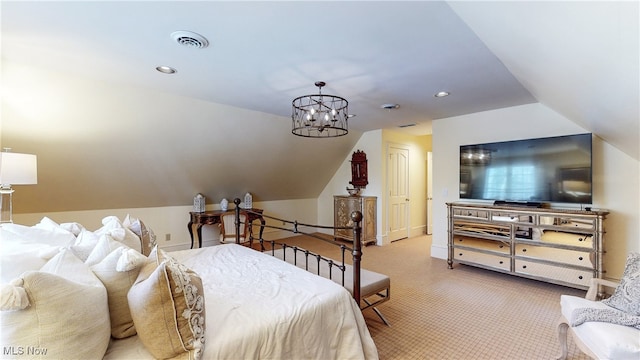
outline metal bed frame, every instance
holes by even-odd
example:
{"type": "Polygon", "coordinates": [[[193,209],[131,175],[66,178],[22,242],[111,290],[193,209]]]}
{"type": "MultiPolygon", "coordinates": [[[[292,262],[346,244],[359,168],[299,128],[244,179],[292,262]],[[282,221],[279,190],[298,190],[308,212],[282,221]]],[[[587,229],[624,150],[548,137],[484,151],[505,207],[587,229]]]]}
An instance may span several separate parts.
{"type": "MultiPolygon", "coordinates": [[[[268,216],[263,213],[259,214],[266,219],[271,219],[273,223],[282,223],[284,226],[276,226],[265,223],[261,224],[261,228],[268,228],[280,230],[311,237],[340,248],[341,257],[339,261],[319,255],[300,247],[289,245],[282,241],[264,240],[260,235],[258,239],[253,238],[253,231],[249,231],[249,246],[253,248],[253,241],[257,240],[261,247],[259,251],[275,256],[278,249],[282,249],[282,260],[323,277],[333,280],[333,269],[338,269],[341,277],[338,283],[349,290],[345,283],[345,273],[349,268],[353,269],[351,294],[362,311],[371,307],[384,323],[389,327],[389,323],[376,306],[390,299],[390,281],[371,292],[363,295],[361,291],[362,273],[364,271],[374,275],[388,279],[385,275],[372,272],[361,268],[362,249],[361,232],[362,212],[355,211],[350,214],[353,225],[349,227],[334,227],[301,223],[294,221],[268,216]],[[353,231],[353,242],[351,247],[325,238],[314,232],[302,231],[300,227],[315,229],[341,229],[353,231]],[[352,253],[352,264],[348,265],[345,261],[347,251],[352,253]],[[287,259],[287,248],[293,251],[293,259],[287,259]],[[298,254],[304,254],[304,264],[298,264],[299,258],[298,254]],[[320,272],[323,267],[328,270],[328,274],[320,272]],[[315,266],[309,264],[315,260],[315,266]],[[288,224],[293,227],[283,227],[288,224]]],[[[236,243],[240,245],[240,227],[243,223],[247,226],[252,226],[252,223],[245,223],[240,220],[240,213],[255,213],[250,209],[240,209],[240,198],[234,199],[236,220],[235,225],[236,243]]]]}

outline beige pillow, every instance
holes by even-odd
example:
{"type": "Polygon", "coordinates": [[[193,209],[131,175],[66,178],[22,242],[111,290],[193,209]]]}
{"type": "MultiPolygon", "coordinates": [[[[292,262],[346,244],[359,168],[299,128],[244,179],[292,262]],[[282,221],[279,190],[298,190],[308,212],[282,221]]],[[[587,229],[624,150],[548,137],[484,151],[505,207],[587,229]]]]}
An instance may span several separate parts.
{"type": "Polygon", "coordinates": [[[157,244],[156,237],[152,229],[147,226],[144,222],[139,219],[133,217],[128,214],[123,221],[122,225],[129,229],[139,237],[141,242],[141,252],[145,255],[149,255],[151,251],[157,244]]]}
{"type": "Polygon", "coordinates": [[[0,346],[3,350],[3,359],[21,359],[34,358],[38,352],[41,358],[54,359],[91,359],[102,358],[109,344],[110,338],[109,313],[106,290],[102,284],[84,263],[77,258],[70,250],[64,249],[54,257],[39,271],[29,271],[10,283],[2,285],[2,295],[11,294],[14,302],[2,300],[3,309],[0,313],[0,346]],[[24,293],[29,303],[24,303],[24,293]],[[41,355],[46,351],[46,356],[41,355]]]}
{"type": "Polygon", "coordinates": [[[127,293],[136,280],[142,266],[148,262],[147,258],[137,251],[121,246],[105,257],[102,261],[95,265],[91,266],[91,269],[104,285],[107,290],[110,320],[111,326],[111,335],[115,338],[124,338],[135,335],[136,332],[129,308],[127,293]]]}
{"type": "Polygon", "coordinates": [[[158,249],[150,255],[151,260],[142,269],[135,283],[129,291],[128,296],[130,310],[139,338],[148,350],[154,357],[163,359],[181,356],[187,356],[197,359],[201,357],[204,345],[205,319],[204,294],[201,279],[196,273],[169,257],[162,250],[158,249]],[[158,260],[163,261],[158,264],[158,260]]]}

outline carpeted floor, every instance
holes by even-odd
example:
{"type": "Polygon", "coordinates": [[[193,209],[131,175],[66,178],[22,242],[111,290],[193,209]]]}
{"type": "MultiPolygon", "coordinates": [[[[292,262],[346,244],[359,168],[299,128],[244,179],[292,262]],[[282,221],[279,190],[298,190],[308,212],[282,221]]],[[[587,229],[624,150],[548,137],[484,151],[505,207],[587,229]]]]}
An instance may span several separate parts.
{"type": "MultiPolygon", "coordinates": [[[[555,359],[560,353],[556,330],[557,321],[560,315],[559,299],[561,294],[584,296],[584,291],[573,289],[457,264],[449,271],[445,260],[430,257],[431,236],[421,236],[395,242],[385,247],[371,246],[363,248],[362,268],[386,274],[391,278],[391,296],[389,301],[378,307],[390,323],[391,327],[385,326],[372,310],[364,310],[365,318],[382,360],[399,359],[555,359]]],[[[307,249],[332,257],[337,256],[331,246],[309,238],[295,240],[300,244],[304,242],[307,249]]],[[[570,340],[569,359],[588,359],[570,340]]]]}

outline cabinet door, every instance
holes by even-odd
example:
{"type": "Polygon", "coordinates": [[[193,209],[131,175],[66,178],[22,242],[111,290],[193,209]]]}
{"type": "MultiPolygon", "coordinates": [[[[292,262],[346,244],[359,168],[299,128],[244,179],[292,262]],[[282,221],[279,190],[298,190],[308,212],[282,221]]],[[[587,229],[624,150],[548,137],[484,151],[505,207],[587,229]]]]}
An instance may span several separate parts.
{"type": "MultiPolygon", "coordinates": [[[[335,198],[334,205],[334,225],[337,227],[347,227],[352,226],[351,213],[354,211],[362,211],[361,198],[357,197],[341,197],[335,198]]],[[[353,233],[352,229],[336,229],[334,233],[336,237],[347,239],[353,240],[353,233]]]]}

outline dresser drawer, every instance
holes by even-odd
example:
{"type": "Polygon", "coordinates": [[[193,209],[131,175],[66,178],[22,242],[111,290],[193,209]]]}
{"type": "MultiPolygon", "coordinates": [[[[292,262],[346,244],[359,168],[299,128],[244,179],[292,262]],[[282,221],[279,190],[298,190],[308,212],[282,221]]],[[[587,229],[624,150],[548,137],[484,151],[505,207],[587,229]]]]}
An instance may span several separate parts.
{"type": "Polygon", "coordinates": [[[500,269],[506,271],[510,271],[510,258],[502,256],[483,253],[471,250],[465,249],[456,248],[454,251],[454,259],[460,261],[477,264],[489,267],[500,269]]]}
{"type": "Polygon", "coordinates": [[[453,210],[453,214],[455,217],[470,218],[480,219],[484,220],[488,220],[489,218],[489,212],[485,210],[468,209],[460,208],[454,208],[453,210]]]}
{"type": "Polygon", "coordinates": [[[515,259],[515,272],[520,274],[536,276],[545,278],[588,287],[593,276],[593,272],[589,270],[582,270],[566,268],[559,266],[552,265],[533,262],[520,259],[515,259]]]}
{"type": "Polygon", "coordinates": [[[506,244],[502,242],[469,237],[461,236],[454,236],[454,247],[462,246],[474,248],[483,250],[499,252],[504,254],[508,256],[510,253],[510,247],[508,243],[506,244]]]}
{"type": "Polygon", "coordinates": [[[531,245],[529,244],[515,244],[515,256],[523,256],[548,260],[568,264],[586,267],[594,267],[592,253],[586,252],[562,249],[531,245]]]}
{"type": "Polygon", "coordinates": [[[541,241],[551,243],[578,247],[582,247],[590,249],[594,248],[593,247],[593,236],[586,234],[580,234],[558,231],[549,230],[545,230],[541,236],[541,241]]]}

